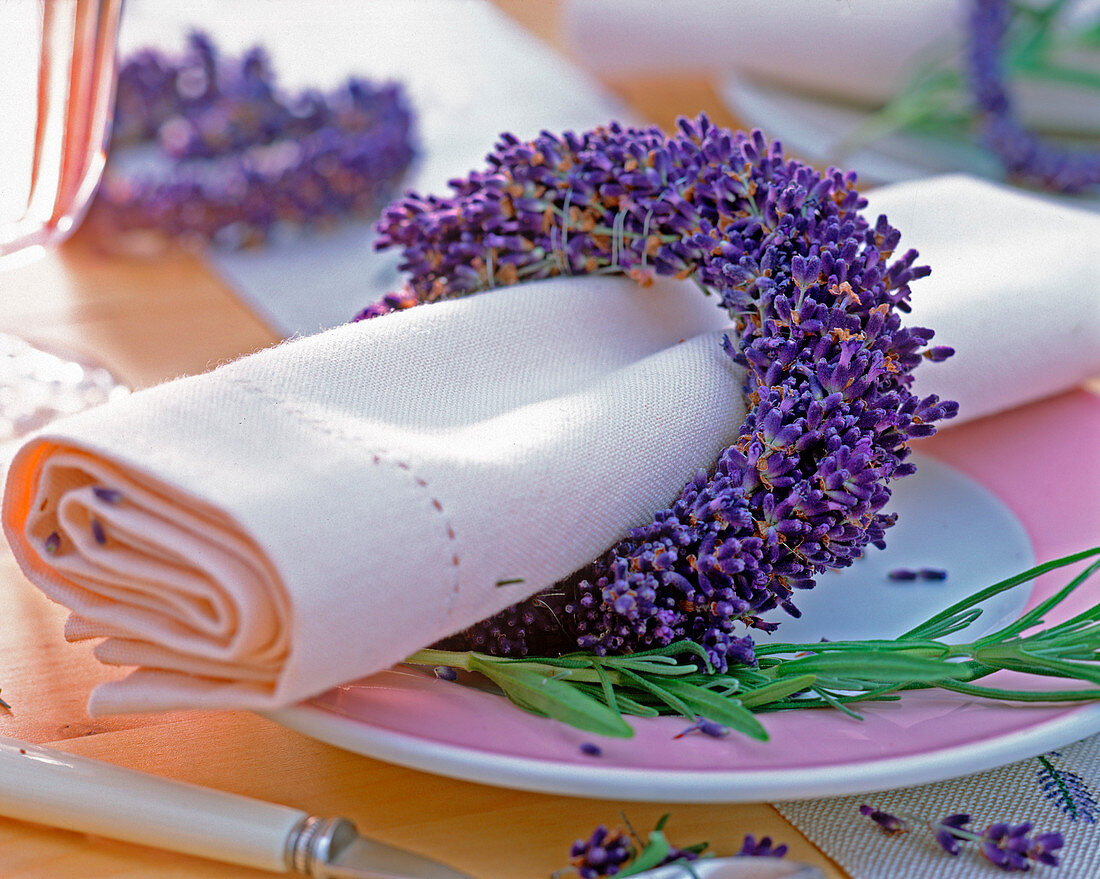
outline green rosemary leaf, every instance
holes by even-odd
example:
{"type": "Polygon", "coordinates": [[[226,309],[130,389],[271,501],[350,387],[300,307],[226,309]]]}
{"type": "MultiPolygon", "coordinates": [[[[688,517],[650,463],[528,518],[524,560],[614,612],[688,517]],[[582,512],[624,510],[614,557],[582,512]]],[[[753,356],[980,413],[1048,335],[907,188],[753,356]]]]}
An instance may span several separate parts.
{"type": "Polygon", "coordinates": [[[933,681],[963,677],[966,669],[960,669],[956,664],[937,659],[930,659],[891,652],[872,650],[852,650],[839,653],[813,655],[791,660],[776,669],[777,676],[784,676],[808,673],[818,674],[819,683],[825,674],[845,682],[878,682],[933,681]]]}
{"type": "Polygon", "coordinates": [[[720,696],[706,689],[676,680],[671,680],[662,683],[664,687],[687,705],[696,716],[701,716],[761,741],[768,741],[768,735],[764,728],[748,709],[735,699],[720,696]]]}
{"type": "Polygon", "coordinates": [[[651,681],[640,675],[628,669],[623,669],[621,673],[623,677],[636,685],[642,690],[650,694],[679,714],[690,719],[695,719],[695,714],[689,705],[667,689],[665,682],[651,681]]]}
{"type": "Polygon", "coordinates": [[[637,854],[633,861],[616,875],[620,877],[629,877],[652,869],[660,865],[668,855],[671,850],[671,846],[663,832],[659,828],[649,832],[647,843],[642,851],[637,854]]]}
{"type": "Polygon", "coordinates": [[[922,623],[899,636],[900,641],[926,638],[925,630],[985,601],[990,598],[1056,569],[1099,555],[1100,547],[1095,547],[1071,555],[1040,564],[979,591],[934,615],[922,623]]]}
{"type": "Polygon", "coordinates": [[[510,665],[484,660],[476,654],[470,656],[470,669],[484,675],[500,688],[509,698],[528,710],[532,709],[580,729],[603,735],[626,738],[633,736],[633,730],[618,711],[583,693],[565,681],[549,678],[518,665],[510,665]]]}
{"type": "Polygon", "coordinates": [[[1058,690],[1015,690],[989,687],[958,681],[943,681],[937,683],[937,688],[972,696],[991,699],[1024,702],[1065,702],[1094,701],[1100,699],[1100,689],[1058,690]]]}
{"type": "Polygon", "coordinates": [[[854,711],[825,689],[818,687],[813,687],[812,690],[815,693],[831,707],[857,720],[863,720],[863,716],[854,711]]]}
{"type": "Polygon", "coordinates": [[[655,717],[660,715],[660,711],[655,707],[648,705],[644,705],[627,695],[621,689],[616,692],[616,697],[619,709],[622,713],[634,716],[647,717],[655,717]]]}
{"type": "MultiPolygon", "coordinates": [[[[1024,614],[1012,623],[980,639],[975,643],[982,644],[1003,640],[1021,633],[1034,626],[1041,624],[1045,615],[1065,599],[1100,568],[1100,558],[1087,567],[1063,588],[1024,614]]],[[[1100,546],[1089,551],[1092,555],[1100,553],[1100,546]]]]}
{"type": "MultiPolygon", "coordinates": [[[[795,643],[775,642],[763,645],[756,645],[754,652],[758,658],[774,654],[795,654],[804,653],[823,654],[837,652],[849,652],[853,650],[895,651],[932,658],[946,656],[951,649],[936,640],[911,640],[865,639],[863,640],[841,640],[795,643]]],[[[781,660],[779,664],[789,663],[791,659],[781,660]]]]}
{"type": "Polygon", "coordinates": [[[815,683],[817,676],[813,674],[803,674],[788,677],[754,689],[743,692],[740,696],[740,703],[748,709],[773,703],[799,692],[809,689],[815,683]]]}
{"type": "Polygon", "coordinates": [[[596,663],[593,666],[599,677],[600,681],[600,689],[605,703],[622,717],[622,711],[620,707],[610,678],[605,669],[600,664],[596,663]]]}

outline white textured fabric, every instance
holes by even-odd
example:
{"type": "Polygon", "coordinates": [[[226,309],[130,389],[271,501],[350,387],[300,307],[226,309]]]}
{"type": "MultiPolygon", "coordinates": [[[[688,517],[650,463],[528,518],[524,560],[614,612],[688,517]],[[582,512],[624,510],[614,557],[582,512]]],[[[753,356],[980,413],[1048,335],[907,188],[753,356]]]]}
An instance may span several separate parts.
{"type": "Polygon", "coordinates": [[[1044,398],[1100,374],[1100,214],[959,174],[877,188],[869,194],[868,217],[886,214],[892,225],[902,231],[901,250],[914,246],[920,253],[919,263],[932,266],[932,275],[913,284],[912,312],[905,322],[937,331],[933,344],[952,346],[957,352],[950,360],[917,371],[914,392],[922,396],[931,393],[961,402],[960,422],[1044,398]]]}
{"type": "Polygon", "coordinates": [[[67,420],[25,445],[12,463],[4,503],[4,526],[23,570],[50,596],[72,609],[68,638],[108,638],[96,649],[102,661],[140,667],[132,676],[97,688],[90,706],[93,713],[189,706],[271,708],[377,670],[554,582],[586,563],[671,500],[686,481],[732,441],[743,418],[742,373],[721,349],[723,316],[687,282],[664,282],[645,290],[624,279],[562,279],[417,308],[279,346],[197,377],[178,380],[67,420]],[[46,548],[53,533],[61,535],[56,554],[46,548]]]}
{"type": "MultiPolygon", "coordinates": [[[[965,778],[899,790],[837,798],[775,804],[781,813],[856,879],[897,879],[901,877],[936,877],[940,879],[979,879],[999,874],[970,844],[964,844],[958,857],[949,857],[935,842],[931,833],[919,826],[908,833],[889,837],[857,811],[862,802],[890,813],[902,812],[934,821],[962,811],[973,815],[970,827],[979,832],[993,822],[1033,822],[1035,833],[1060,832],[1066,840],[1055,875],[1067,879],[1092,879],[1100,874],[1100,735],[1049,753],[965,778]]],[[[1044,876],[1049,868],[1037,866],[1036,873],[1044,876]]]]}

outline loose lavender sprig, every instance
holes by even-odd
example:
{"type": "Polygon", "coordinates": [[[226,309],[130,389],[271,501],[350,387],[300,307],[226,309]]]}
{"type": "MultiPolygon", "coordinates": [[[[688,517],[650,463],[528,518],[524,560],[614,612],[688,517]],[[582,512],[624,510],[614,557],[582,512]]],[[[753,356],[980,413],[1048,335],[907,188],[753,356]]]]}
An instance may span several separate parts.
{"type": "Polygon", "coordinates": [[[570,850],[570,860],[572,868],[581,879],[595,879],[619,874],[623,866],[634,857],[635,851],[629,835],[623,830],[610,831],[605,825],[598,825],[587,839],[579,839],[574,842],[570,850]]]}
{"type": "MultiPolygon", "coordinates": [[[[664,834],[664,826],[669,820],[669,814],[664,814],[643,841],[625,815],[621,815],[627,828],[610,831],[602,823],[585,839],[577,839],[570,850],[571,868],[554,872],[555,879],[574,873],[582,879],[598,879],[611,876],[626,877],[670,864],[688,864],[702,855],[708,844],[702,843],[682,848],[672,845],[664,834]]],[[[758,843],[749,835],[738,854],[751,854],[759,847],[762,857],[782,857],[786,847],[771,848],[771,839],[765,837],[758,843]]]]}
{"type": "Polygon", "coordinates": [[[702,645],[716,669],[753,662],[753,641],[736,630],[739,623],[770,630],[758,615],[778,605],[798,616],[792,592],[811,587],[817,574],[852,564],[870,542],[881,547],[893,517],[882,514],[892,480],[913,472],[908,440],[934,433],[934,422],[955,414],[957,405],[911,394],[912,371],[923,359],[943,360],[951,348],[926,348],[932,330],[902,327],[899,313],[908,311],[909,282],[929,274],[913,250],[893,258],[901,235],[881,216],[873,224],[859,213],[866,203],[855,189],[855,174],[820,172],[783,154],[760,134],[730,133],[702,117],[680,121],[676,135],[612,124],[580,134],[544,132],[530,142],[503,134],[484,171],[451,182],[451,197],[409,195],[383,212],[377,247],[401,247],[408,289],[363,311],[370,318],[408,305],[561,274],[624,274],[646,284],[657,274],[692,279],[728,312],[735,326],[724,346],[729,358],[748,369],[749,412],[736,443],[722,452],[712,473],[699,473],[674,502],[576,578],[471,629],[461,644],[502,656],[570,649],[623,653],[661,647],[686,638],[702,645]]]}
{"type": "Polygon", "coordinates": [[[924,826],[932,832],[937,843],[950,855],[958,856],[965,841],[975,843],[981,856],[991,864],[1006,872],[1027,872],[1036,864],[1057,866],[1059,862],[1056,852],[1064,847],[1064,838],[1059,832],[1032,834],[1033,825],[1029,822],[1014,825],[1007,822],[995,822],[979,832],[966,827],[971,823],[971,815],[963,813],[952,814],[936,822],[910,815],[888,813],[865,804],[859,807],[860,813],[870,818],[886,833],[892,835],[908,832],[915,825],[924,826]]]}
{"type": "MultiPolygon", "coordinates": [[[[705,842],[681,849],[671,844],[663,832],[670,815],[664,814],[644,842],[622,814],[627,830],[618,829],[613,831],[600,824],[587,839],[578,839],[570,849],[571,868],[555,872],[554,878],[574,873],[582,879],[597,879],[614,876],[625,878],[662,866],[674,863],[689,864],[701,857],[709,845],[705,842]]],[[[758,840],[748,833],[735,857],[783,858],[789,848],[785,845],[775,845],[770,837],[765,836],[758,840]]]]}
{"type": "Polygon", "coordinates": [[[206,34],[191,34],[184,54],[176,59],[147,49],[124,61],[120,71],[110,160],[91,218],[100,228],[117,233],[150,228],[175,237],[197,238],[232,247],[260,244],[278,227],[325,224],[352,213],[375,213],[413,159],[412,115],[401,87],[393,83],[377,85],[356,77],[326,96],[312,90],[290,96],[278,91],[266,54],[256,47],[239,59],[222,58],[206,34]],[[166,172],[141,176],[124,173],[118,160],[122,148],[155,143],[166,172]]]}
{"type": "Polygon", "coordinates": [[[970,18],[970,38],[967,49],[968,70],[980,116],[984,140],[1001,161],[1009,175],[1019,180],[1061,192],[1076,193],[1100,185],[1100,153],[1062,149],[1045,142],[1024,128],[1016,116],[1004,75],[1003,44],[1012,21],[1013,5],[1005,0],[973,0],[970,18]]]}

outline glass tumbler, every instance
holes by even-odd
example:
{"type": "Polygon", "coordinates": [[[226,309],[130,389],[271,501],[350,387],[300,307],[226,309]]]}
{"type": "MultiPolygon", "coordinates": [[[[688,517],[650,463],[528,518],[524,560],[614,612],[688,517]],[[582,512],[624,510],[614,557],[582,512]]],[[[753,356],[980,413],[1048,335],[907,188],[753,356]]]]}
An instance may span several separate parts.
{"type": "MultiPolygon", "coordinates": [[[[0,273],[62,241],[77,226],[92,197],[104,167],[116,71],[116,43],[122,0],[0,0],[0,273]]],[[[40,349],[18,337],[0,333],[0,443],[24,434],[56,416],[85,408],[122,391],[105,369],[40,349]]]]}

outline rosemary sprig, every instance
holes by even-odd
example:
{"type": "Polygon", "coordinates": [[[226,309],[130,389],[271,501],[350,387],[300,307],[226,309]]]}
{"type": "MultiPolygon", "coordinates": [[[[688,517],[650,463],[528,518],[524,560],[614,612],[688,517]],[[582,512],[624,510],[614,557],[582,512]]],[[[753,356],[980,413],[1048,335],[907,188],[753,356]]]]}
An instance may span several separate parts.
{"type": "Polygon", "coordinates": [[[895,639],[870,639],[757,645],[758,667],[733,667],[719,674],[710,664],[702,646],[682,640],[662,648],[621,656],[602,656],[581,652],[555,657],[500,658],[471,651],[420,650],[405,661],[410,664],[460,669],[483,675],[518,707],[598,735],[632,737],[634,733],[625,716],[681,715],[692,720],[702,717],[762,741],[768,734],[753,714],[766,711],[830,707],[859,718],[851,703],[896,699],[902,690],[937,688],[974,697],[1025,702],[1068,702],[1100,699],[1100,603],[1061,622],[1044,628],[1045,617],[1100,569],[1100,546],[1038,565],[994,584],[937,613],[895,639]],[[965,643],[949,644],[940,639],[967,629],[981,616],[981,602],[1056,569],[1092,559],[1091,563],[1060,590],[1000,629],[965,643]],[[972,683],[1001,669],[1086,683],[1093,686],[1052,690],[1009,689],[972,683]]]}

